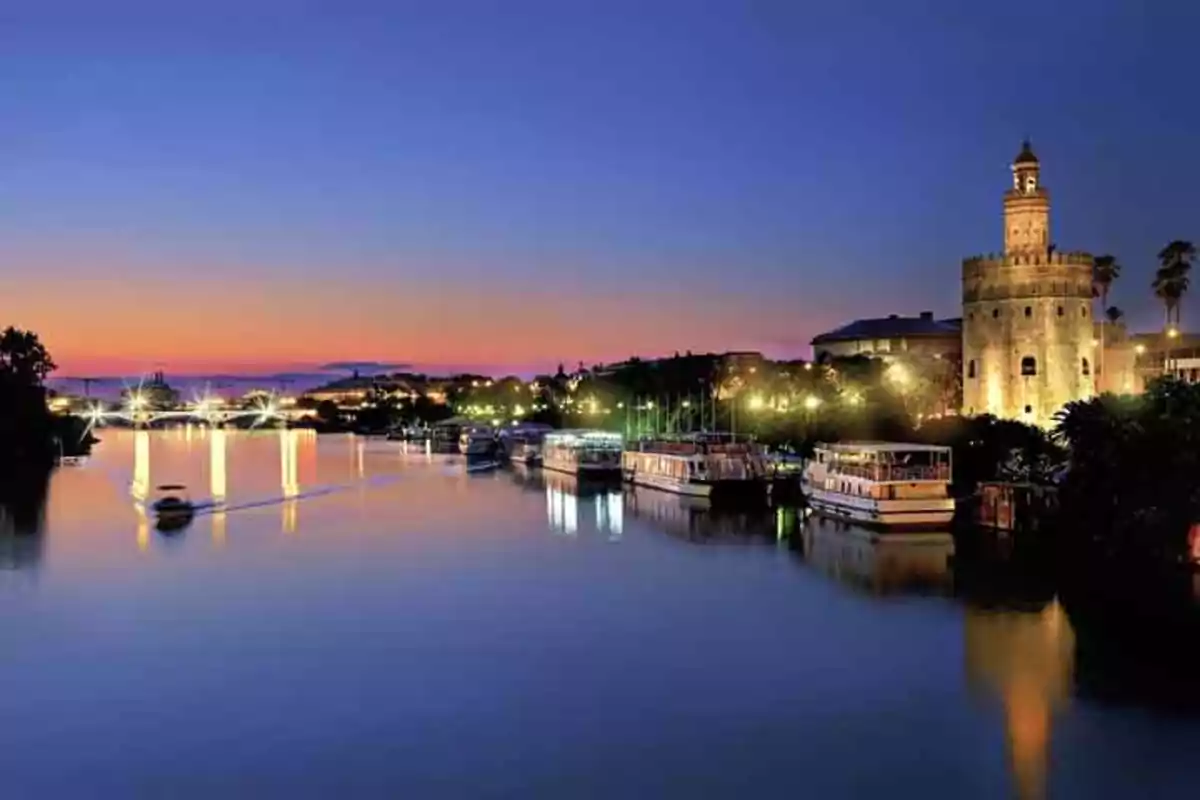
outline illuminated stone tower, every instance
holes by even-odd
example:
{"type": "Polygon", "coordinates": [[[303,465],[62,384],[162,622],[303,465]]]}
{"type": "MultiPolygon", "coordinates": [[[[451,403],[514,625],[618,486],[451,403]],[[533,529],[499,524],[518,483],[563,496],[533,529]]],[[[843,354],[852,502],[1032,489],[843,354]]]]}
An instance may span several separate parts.
{"type": "Polygon", "coordinates": [[[1040,164],[1027,140],[1012,165],[1013,185],[1004,196],[1004,253],[966,258],[962,265],[963,307],[963,414],[988,413],[1044,426],[1051,424],[1055,413],[1068,402],[1094,395],[1094,367],[1092,305],[1092,256],[1083,252],[1057,252],[1050,239],[1049,196],[1040,181],[1040,164]]]}

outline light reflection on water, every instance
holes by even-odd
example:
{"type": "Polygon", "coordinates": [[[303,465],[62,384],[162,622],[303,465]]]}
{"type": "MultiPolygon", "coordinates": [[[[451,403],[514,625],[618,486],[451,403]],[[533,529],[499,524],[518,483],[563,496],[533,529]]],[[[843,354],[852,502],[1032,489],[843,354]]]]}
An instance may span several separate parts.
{"type": "Polygon", "coordinates": [[[1,580],[6,655],[0,657],[0,750],[12,796],[151,793],[317,796],[410,793],[417,796],[536,794],[540,796],[794,794],[829,797],[902,792],[931,797],[1039,797],[1050,786],[1072,796],[1100,797],[1181,784],[1196,729],[1093,706],[1071,696],[1076,642],[1071,622],[1053,597],[1016,610],[974,608],[957,599],[953,540],[935,536],[884,538],[803,519],[793,509],[717,512],[702,501],[521,469],[468,474],[460,457],[434,455],[422,446],[296,431],[237,432],[197,427],[175,431],[109,431],[89,466],[53,475],[43,523],[27,509],[0,512],[0,575],[38,575],[20,590],[1,580]],[[220,505],[170,540],[155,533],[142,508],[154,485],[183,483],[220,505]],[[1136,748],[1140,778],[1130,778],[1119,758],[1095,759],[1096,749],[1136,748]]]}

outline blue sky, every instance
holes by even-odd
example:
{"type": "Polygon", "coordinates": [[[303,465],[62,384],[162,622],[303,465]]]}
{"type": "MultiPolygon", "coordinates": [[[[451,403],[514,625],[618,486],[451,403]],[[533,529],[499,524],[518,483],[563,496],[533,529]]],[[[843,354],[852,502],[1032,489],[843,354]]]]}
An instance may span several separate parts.
{"type": "MultiPolygon", "coordinates": [[[[238,365],[228,343],[178,335],[156,350],[154,330],[128,320],[141,303],[162,303],[172,281],[206,282],[270,302],[273,286],[296,286],[298,308],[323,310],[330,328],[347,328],[358,311],[350,286],[411,299],[453,321],[455,346],[431,348],[415,327],[377,325],[341,339],[310,327],[265,356],[273,364],[350,359],[478,362],[620,357],[633,345],[602,330],[619,314],[651,353],[720,345],[801,354],[813,333],[854,317],[921,311],[957,314],[960,257],[1000,248],[1000,199],[1022,136],[1032,136],[1054,204],[1054,238],[1061,248],[1115,253],[1127,268],[1112,297],[1140,327],[1156,324],[1160,315],[1148,288],[1155,252],[1172,237],[1200,240],[1200,118],[1194,38],[1200,10],[1186,3],[1054,2],[1027,5],[944,2],[489,2],[446,2],[61,3],[17,3],[0,10],[0,280],[16,289],[0,311],[37,330],[70,359],[207,360],[238,365]],[[481,309],[490,296],[508,314],[532,287],[536,305],[559,304],[570,312],[548,320],[540,340],[531,333],[475,358],[472,343],[489,334],[481,309]],[[105,303],[59,307],[61,285],[46,286],[49,270],[85,285],[108,282],[105,303]],[[600,319],[579,331],[589,296],[600,319]]],[[[240,335],[276,336],[278,317],[240,335]]],[[[182,314],[178,326],[202,327],[202,317],[182,314]]]]}

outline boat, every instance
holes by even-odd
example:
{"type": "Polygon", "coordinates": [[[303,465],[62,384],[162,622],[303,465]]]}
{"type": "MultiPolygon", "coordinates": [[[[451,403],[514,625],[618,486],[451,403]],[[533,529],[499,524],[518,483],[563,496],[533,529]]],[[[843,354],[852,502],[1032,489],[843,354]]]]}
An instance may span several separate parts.
{"type": "Polygon", "coordinates": [[[547,432],[544,436],[542,446],[542,464],[544,468],[576,475],[580,477],[593,476],[598,477],[619,476],[621,467],[621,455],[623,447],[623,440],[620,434],[606,431],[579,429],[547,432]]]}
{"type": "Polygon", "coordinates": [[[502,447],[511,463],[533,466],[539,464],[542,459],[542,447],[544,436],[552,430],[551,426],[537,423],[522,423],[508,429],[502,430],[499,436],[502,447]]]}
{"type": "Polygon", "coordinates": [[[693,433],[676,436],[664,436],[641,440],[622,454],[622,471],[626,480],[636,485],[693,497],[722,498],[767,499],[769,464],[761,447],[747,440],[739,440],[731,434],[707,433],[693,433]]]}
{"type": "Polygon", "coordinates": [[[458,449],[461,454],[469,456],[475,456],[494,455],[498,448],[497,438],[494,429],[489,426],[471,425],[463,428],[459,437],[458,449]]]}
{"type": "Polygon", "coordinates": [[[888,528],[916,526],[925,528],[948,525],[954,516],[955,502],[949,492],[952,470],[951,448],[930,445],[883,442],[846,442],[835,444],[818,444],[803,473],[802,486],[805,496],[814,511],[824,516],[888,528]]]}
{"type": "Polygon", "coordinates": [[[186,486],[175,484],[166,484],[157,487],[158,498],[152,503],[151,507],[157,517],[157,526],[160,531],[173,531],[181,529],[190,523],[195,514],[196,508],[188,496],[186,486]]]}
{"type": "Polygon", "coordinates": [[[455,417],[433,424],[429,429],[429,436],[432,452],[441,454],[458,453],[461,436],[465,428],[470,426],[470,421],[464,417],[455,417]]]}

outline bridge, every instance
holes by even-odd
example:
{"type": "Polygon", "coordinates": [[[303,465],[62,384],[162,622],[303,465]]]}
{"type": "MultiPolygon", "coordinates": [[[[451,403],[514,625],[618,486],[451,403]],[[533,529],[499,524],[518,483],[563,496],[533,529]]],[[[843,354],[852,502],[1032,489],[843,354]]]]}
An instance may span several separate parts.
{"type": "Polygon", "coordinates": [[[146,397],[136,392],[131,392],[121,407],[116,409],[107,409],[98,403],[92,405],[85,414],[89,430],[111,422],[120,422],[137,427],[175,420],[183,422],[198,422],[217,427],[236,420],[252,419],[252,428],[277,420],[296,419],[308,413],[284,408],[274,397],[265,397],[250,408],[228,408],[221,399],[207,396],[177,408],[162,409],[153,407],[146,397]]]}

